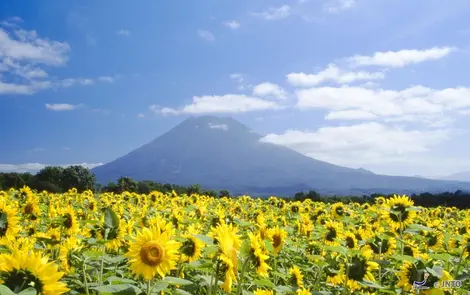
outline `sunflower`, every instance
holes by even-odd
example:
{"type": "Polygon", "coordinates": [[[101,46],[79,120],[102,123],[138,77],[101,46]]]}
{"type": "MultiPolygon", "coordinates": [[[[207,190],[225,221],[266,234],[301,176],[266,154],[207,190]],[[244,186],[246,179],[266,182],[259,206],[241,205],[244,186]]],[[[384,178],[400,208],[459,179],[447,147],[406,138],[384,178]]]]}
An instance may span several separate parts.
{"type": "Polygon", "coordinates": [[[397,286],[408,292],[412,291],[414,281],[423,281],[426,276],[426,282],[424,286],[430,288],[424,290],[423,294],[432,294],[434,284],[439,282],[442,280],[452,280],[451,276],[448,272],[444,270],[441,279],[435,276],[426,272],[426,267],[423,262],[419,261],[415,264],[408,261],[405,261],[398,273],[398,280],[397,286]]]}
{"type": "Polygon", "coordinates": [[[30,217],[28,218],[33,221],[38,219],[41,215],[41,209],[39,205],[39,201],[36,195],[32,194],[33,195],[27,195],[26,198],[25,206],[23,208],[23,212],[26,216],[30,217]]]}
{"type": "Polygon", "coordinates": [[[389,255],[393,254],[397,246],[396,240],[394,238],[390,237],[384,237],[383,239],[379,238],[381,237],[375,236],[372,240],[366,244],[366,247],[370,248],[373,252],[374,254],[389,255]]]}
{"type": "Polygon", "coordinates": [[[375,200],[375,204],[379,207],[380,207],[386,204],[386,199],[383,197],[377,197],[375,200]]]}
{"type": "Polygon", "coordinates": [[[416,258],[420,258],[425,259],[429,256],[425,253],[421,253],[417,244],[414,240],[410,239],[405,239],[404,244],[403,250],[403,254],[406,255],[416,258]]]}
{"type": "Polygon", "coordinates": [[[36,290],[38,294],[49,295],[56,295],[63,294],[69,291],[65,284],[59,281],[62,277],[63,273],[58,271],[58,266],[53,263],[48,261],[47,257],[43,257],[38,253],[30,252],[22,250],[15,250],[10,254],[4,254],[0,255],[0,283],[17,292],[32,287],[36,290]]]}
{"type": "Polygon", "coordinates": [[[414,219],[416,215],[416,212],[412,210],[406,210],[414,205],[414,202],[406,196],[395,196],[389,199],[386,204],[385,210],[383,212],[383,216],[390,226],[394,230],[404,229],[406,225],[413,223],[414,219]]]}
{"type": "Polygon", "coordinates": [[[273,291],[272,290],[256,289],[253,293],[253,295],[274,295],[273,291]]]}
{"type": "Polygon", "coordinates": [[[311,293],[309,289],[301,288],[300,288],[296,290],[296,295],[311,295],[311,293]]]}
{"type": "Polygon", "coordinates": [[[269,236],[271,237],[274,250],[274,254],[278,254],[282,248],[283,245],[287,236],[287,232],[284,230],[279,228],[279,226],[276,226],[276,227],[270,230],[269,236]]]}
{"type": "Polygon", "coordinates": [[[344,204],[340,202],[333,204],[331,208],[331,213],[335,219],[339,219],[343,217],[344,216],[346,212],[344,204]]]}
{"type": "Polygon", "coordinates": [[[301,271],[298,267],[294,265],[294,266],[289,269],[289,273],[291,276],[291,283],[299,288],[303,288],[304,285],[303,280],[303,275],[301,271]]]}
{"type": "Polygon", "coordinates": [[[356,238],[355,234],[351,232],[348,232],[344,234],[343,240],[346,247],[350,249],[354,249],[358,247],[358,241],[356,238]]]}
{"type": "Polygon", "coordinates": [[[360,254],[354,255],[351,260],[347,268],[343,277],[346,282],[347,286],[353,291],[359,290],[363,288],[359,283],[365,280],[375,282],[375,278],[372,272],[379,269],[378,263],[369,260],[372,256],[372,251],[365,247],[363,247],[360,254]]]}
{"type": "Polygon", "coordinates": [[[73,254],[81,250],[82,246],[80,245],[82,241],[74,237],[71,237],[62,243],[59,249],[59,260],[61,264],[62,270],[66,273],[72,273],[74,270],[73,262],[72,257],[73,254]]]}
{"type": "Polygon", "coordinates": [[[59,211],[61,212],[59,213],[64,220],[63,222],[63,226],[67,235],[72,236],[74,236],[78,231],[79,233],[80,229],[74,209],[70,204],[63,209],[59,211]]]}
{"type": "Polygon", "coordinates": [[[430,231],[427,231],[425,234],[425,244],[427,248],[428,249],[437,250],[441,249],[441,247],[443,243],[443,234],[439,231],[434,229],[430,231]]]}
{"type": "Polygon", "coordinates": [[[17,211],[14,207],[7,204],[3,198],[0,198],[0,245],[5,245],[9,239],[16,237],[20,230],[19,224],[19,219],[17,211]]]}
{"type": "Polygon", "coordinates": [[[124,255],[129,258],[130,269],[133,274],[142,276],[147,280],[153,279],[157,274],[163,277],[171,270],[176,268],[176,262],[178,258],[178,249],[181,245],[179,243],[170,239],[170,235],[166,232],[160,232],[159,228],[152,227],[150,228],[144,228],[133,237],[133,241],[130,245],[129,251],[124,255]]]}
{"type": "Polygon", "coordinates": [[[187,233],[189,234],[184,235],[185,241],[182,243],[181,252],[183,255],[184,260],[191,262],[198,260],[201,256],[201,252],[203,247],[204,247],[204,243],[197,238],[192,234],[187,233]]]}
{"type": "Polygon", "coordinates": [[[323,237],[325,244],[334,246],[339,244],[337,240],[341,238],[342,238],[342,224],[337,222],[327,221],[325,224],[325,228],[326,230],[323,236],[323,237]]]}
{"type": "Polygon", "coordinates": [[[268,277],[268,272],[271,268],[266,262],[269,258],[268,251],[265,249],[263,241],[259,234],[247,233],[250,240],[250,257],[254,262],[256,269],[256,273],[263,277],[268,277]]]}
{"type": "Polygon", "coordinates": [[[214,239],[214,243],[218,245],[219,249],[218,263],[222,264],[222,269],[225,274],[225,279],[221,289],[229,293],[231,292],[233,282],[237,282],[236,274],[238,270],[238,264],[237,253],[240,248],[241,243],[238,231],[233,225],[222,224],[212,229],[210,234],[214,239]]]}

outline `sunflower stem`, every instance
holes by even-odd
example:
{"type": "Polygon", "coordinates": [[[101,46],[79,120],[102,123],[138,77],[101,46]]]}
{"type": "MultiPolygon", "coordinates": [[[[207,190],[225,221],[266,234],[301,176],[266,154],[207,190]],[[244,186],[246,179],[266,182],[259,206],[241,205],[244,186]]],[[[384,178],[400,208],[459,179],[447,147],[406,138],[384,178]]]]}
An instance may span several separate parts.
{"type": "Polygon", "coordinates": [[[466,249],[466,247],[463,247],[463,248],[460,255],[459,259],[454,275],[454,277],[457,277],[458,275],[458,271],[459,273],[460,268],[464,253],[466,249]]]}
{"type": "Polygon", "coordinates": [[[83,261],[82,268],[83,282],[84,280],[85,290],[86,294],[89,295],[89,291],[88,286],[86,275],[86,261],[83,261]]]}
{"type": "Polygon", "coordinates": [[[242,270],[240,274],[237,287],[237,291],[236,293],[237,295],[241,295],[242,293],[242,285],[245,274],[246,269],[248,266],[250,261],[250,257],[247,257],[244,262],[242,268],[242,270]]]}
{"type": "Polygon", "coordinates": [[[403,213],[399,212],[399,224],[400,222],[399,227],[400,225],[399,229],[400,239],[401,251],[401,255],[405,254],[404,253],[404,248],[403,233],[403,229],[402,214],[403,213]]]}
{"type": "Polygon", "coordinates": [[[217,258],[216,267],[214,270],[213,275],[211,279],[211,283],[210,290],[209,294],[212,295],[217,291],[218,279],[219,264],[220,264],[219,260],[217,258]]]}
{"type": "Polygon", "coordinates": [[[147,293],[146,291],[147,295],[150,295],[151,294],[151,290],[154,288],[151,288],[151,280],[147,280],[147,293]]]}
{"type": "Polygon", "coordinates": [[[102,254],[100,266],[99,283],[100,287],[102,285],[103,281],[103,274],[104,266],[104,262],[106,251],[106,247],[104,244],[102,247],[102,254]]]}

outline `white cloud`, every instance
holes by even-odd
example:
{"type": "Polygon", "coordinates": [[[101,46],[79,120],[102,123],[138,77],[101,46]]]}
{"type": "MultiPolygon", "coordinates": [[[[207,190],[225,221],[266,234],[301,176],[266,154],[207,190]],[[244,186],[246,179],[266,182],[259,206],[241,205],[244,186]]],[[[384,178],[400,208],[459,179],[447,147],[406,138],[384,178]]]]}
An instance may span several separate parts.
{"type": "Polygon", "coordinates": [[[92,163],[70,164],[65,164],[53,165],[49,164],[31,163],[27,163],[23,164],[0,164],[0,172],[14,172],[23,173],[28,172],[35,173],[44,168],[47,166],[60,166],[66,168],[64,167],[79,165],[90,169],[103,165],[103,163],[92,163]]]}
{"type": "Polygon", "coordinates": [[[285,99],[287,95],[284,89],[278,85],[273,83],[265,82],[255,86],[253,90],[253,96],[263,97],[266,98],[285,99]]]}
{"type": "Polygon", "coordinates": [[[141,113],[140,113],[136,116],[141,119],[144,118],[145,118],[145,114],[141,113]]]}
{"type": "Polygon", "coordinates": [[[456,49],[449,47],[434,47],[432,48],[423,50],[411,49],[406,49],[397,51],[377,52],[370,56],[363,56],[359,55],[349,58],[351,65],[356,67],[365,66],[374,66],[395,67],[399,68],[400,67],[432,60],[438,60],[448,55],[456,49]]]}
{"type": "Polygon", "coordinates": [[[292,12],[291,11],[291,7],[287,5],[284,5],[278,8],[272,7],[263,12],[255,13],[253,13],[253,15],[262,19],[267,20],[278,20],[286,18],[290,16],[292,12]]]}
{"type": "Polygon", "coordinates": [[[347,126],[323,127],[313,132],[294,130],[289,130],[282,134],[269,134],[262,139],[262,141],[286,146],[317,159],[340,165],[349,166],[393,162],[416,154],[430,151],[430,149],[440,144],[448,138],[449,133],[445,130],[407,130],[400,128],[381,124],[373,122],[347,126]]]}
{"type": "Polygon", "coordinates": [[[109,76],[100,76],[98,79],[99,81],[104,82],[112,83],[114,82],[114,78],[109,76]]]}
{"type": "Polygon", "coordinates": [[[330,120],[372,120],[377,118],[377,115],[376,115],[372,113],[361,110],[345,110],[343,111],[335,111],[328,113],[325,119],[330,120]]]}
{"type": "Polygon", "coordinates": [[[116,34],[123,36],[130,36],[131,32],[129,30],[123,29],[121,29],[117,31],[116,34]]]}
{"type": "Polygon", "coordinates": [[[209,128],[214,129],[218,129],[222,130],[227,131],[229,128],[227,124],[214,124],[210,122],[208,124],[209,128]]]}
{"type": "Polygon", "coordinates": [[[204,39],[205,40],[210,42],[214,42],[215,41],[215,37],[214,34],[209,31],[205,30],[198,30],[197,32],[200,38],[204,39]]]}
{"type": "Polygon", "coordinates": [[[237,83],[237,89],[241,91],[243,91],[247,89],[252,88],[252,85],[250,84],[245,83],[245,78],[243,74],[239,73],[234,73],[230,75],[230,78],[237,83]]]}
{"type": "Polygon", "coordinates": [[[238,21],[234,20],[229,20],[231,21],[225,21],[224,24],[225,26],[229,27],[229,28],[234,30],[239,28],[240,27],[240,23],[238,21]]]}
{"type": "MultiPolygon", "coordinates": [[[[448,121],[445,114],[452,115],[454,112],[470,108],[470,88],[461,87],[457,88],[450,88],[438,90],[429,88],[422,86],[414,86],[403,90],[395,90],[373,89],[358,87],[324,87],[305,89],[300,90],[296,92],[297,98],[297,108],[303,109],[314,108],[324,109],[330,111],[350,111],[352,110],[365,112],[376,115],[378,118],[390,121],[421,121],[427,123],[434,123],[437,119],[441,123],[448,121]]],[[[335,113],[329,116],[335,116],[335,113]]]]}
{"type": "Polygon", "coordinates": [[[178,109],[157,106],[153,105],[149,108],[151,111],[165,115],[188,114],[221,113],[241,113],[245,112],[278,109],[282,107],[276,103],[277,102],[264,100],[260,98],[252,97],[244,95],[230,94],[220,96],[194,96],[192,103],[178,109]]]}
{"type": "Polygon", "coordinates": [[[324,5],[323,9],[331,13],[335,13],[340,11],[349,9],[355,6],[356,4],[356,0],[330,0],[324,5]]]}
{"type": "Polygon", "coordinates": [[[36,31],[29,31],[21,29],[19,26],[20,19],[11,18],[7,21],[14,22],[15,26],[8,26],[8,30],[0,27],[0,95],[5,94],[30,95],[42,90],[51,88],[68,87],[75,85],[93,85],[95,81],[106,82],[111,82],[111,77],[103,76],[97,79],[86,78],[54,79],[50,78],[44,67],[57,67],[66,65],[68,59],[68,55],[71,49],[68,43],[41,38],[36,31]],[[8,81],[4,78],[8,76],[8,81]]]}
{"type": "Polygon", "coordinates": [[[16,30],[11,34],[0,28],[0,57],[3,59],[10,59],[19,62],[29,62],[40,63],[48,65],[64,65],[67,61],[68,57],[67,54],[70,50],[70,46],[65,42],[52,41],[47,39],[41,39],[35,31],[28,31],[20,29],[16,30]]]}
{"type": "Polygon", "coordinates": [[[61,103],[59,104],[45,104],[46,108],[47,109],[53,111],[71,111],[76,109],[80,107],[80,105],[76,105],[61,103]]]}
{"type": "Polygon", "coordinates": [[[377,80],[386,78],[384,72],[367,72],[363,71],[355,72],[351,71],[343,70],[339,68],[334,64],[330,64],[327,68],[315,74],[295,73],[291,73],[287,75],[287,79],[290,84],[294,86],[301,87],[310,87],[315,86],[322,83],[329,82],[334,82],[340,84],[344,84],[351,83],[357,81],[377,80]]]}

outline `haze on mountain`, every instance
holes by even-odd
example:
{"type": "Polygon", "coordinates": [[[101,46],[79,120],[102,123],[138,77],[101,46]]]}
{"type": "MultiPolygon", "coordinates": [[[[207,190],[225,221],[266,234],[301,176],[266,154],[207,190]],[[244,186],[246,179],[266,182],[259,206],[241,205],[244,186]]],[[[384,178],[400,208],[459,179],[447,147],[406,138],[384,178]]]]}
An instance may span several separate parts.
{"type": "Polygon", "coordinates": [[[324,194],[357,195],[371,193],[402,193],[470,190],[470,183],[426,179],[422,178],[378,175],[368,170],[347,168],[314,159],[284,146],[263,142],[262,136],[241,123],[231,118],[223,118],[211,116],[190,117],[160,137],[113,161],[93,169],[98,181],[103,185],[124,176],[137,180],[152,180],[157,182],[184,185],[200,184],[204,189],[226,189],[236,194],[268,195],[273,194],[277,195],[292,194],[299,191],[313,189],[324,194]]]}

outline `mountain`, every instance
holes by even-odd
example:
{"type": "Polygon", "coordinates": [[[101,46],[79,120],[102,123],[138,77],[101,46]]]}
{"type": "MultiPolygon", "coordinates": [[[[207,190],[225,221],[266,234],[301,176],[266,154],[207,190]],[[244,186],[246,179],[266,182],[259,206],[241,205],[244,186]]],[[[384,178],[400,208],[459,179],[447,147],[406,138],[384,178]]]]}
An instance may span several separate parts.
{"type": "Polygon", "coordinates": [[[463,181],[470,182],[470,171],[463,171],[465,172],[461,172],[450,175],[449,176],[441,177],[438,179],[446,180],[463,181]]]}
{"type": "Polygon", "coordinates": [[[259,141],[263,137],[232,118],[223,118],[211,116],[202,116],[187,119],[166,133],[141,147],[111,162],[92,169],[100,183],[105,184],[125,175],[136,180],[153,180],[158,182],[184,185],[199,184],[206,189],[226,189],[234,193],[258,194],[262,195],[277,194],[291,194],[302,190],[313,189],[325,194],[363,194],[376,192],[385,193],[404,193],[428,191],[433,192],[448,190],[470,190],[470,183],[463,183],[452,181],[441,181],[417,178],[377,175],[364,169],[346,168],[311,158],[286,147],[259,141]]]}

